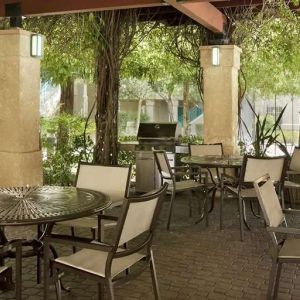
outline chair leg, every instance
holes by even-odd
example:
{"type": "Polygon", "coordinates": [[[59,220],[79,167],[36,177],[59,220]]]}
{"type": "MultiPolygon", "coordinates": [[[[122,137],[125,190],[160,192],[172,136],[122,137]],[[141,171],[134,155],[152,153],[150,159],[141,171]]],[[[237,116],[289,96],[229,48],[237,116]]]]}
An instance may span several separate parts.
{"type": "Polygon", "coordinates": [[[215,188],[213,188],[212,193],[211,202],[211,206],[209,210],[209,214],[210,213],[213,211],[215,202],[215,197],[217,189],[215,188]]]}
{"type": "Polygon", "coordinates": [[[167,225],[167,230],[169,230],[170,229],[170,225],[172,216],[173,208],[175,196],[175,192],[173,189],[172,191],[170,203],[169,213],[167,225]]]}
{"type": "MultiPolygon", "coordinates": [[[[75,230],[74,226],[71,226],[70,230],[71,228],[71,236],[74,237],[75,237],[75,230]]],[[[74,246],[72,247],[73,253],[76,253],[76,247],[74,246]]]]}
{"type": "Polygon", "coordinates": [[[224,197],[224,188],[222,185],[221,190],[220,205],[220,230],[224,229],[223,228],[223,213],[224,197]]]}
{"type": "Polygon", "coordinates": [[[109,279],[105,282],[107,283],[108,290],[107,288],[108,292],[108,298],[109,300],[113,300],[115,299],[114,294],[113,285],[111,279],[109,279]]]}
{"type": "Polygon", "coordinates": [[[157,278],[155,265],[154,261],[153,254],[152,250],[150,250],[151,257],[150,262],[150,266],[152,282],[155,295],[155,299],[158,300],[160,299],[160,296],[158,282],[157,278]]]}
{"type": "Polygon", "coordinates": [[[16,300],[21,300],[22,298],[22,246],[21,241],[20,241],[16,249],[16,300]]]}
{"type": "Polygon", "coordinates": [[[281,273],[282,267],[282,263],[278,263],[277,271],[275,279],[274,290],[273,296],[274,294],[274,299],[278,298],[277,297],[278,289],[279,285],[279,281],[281,273]]]}
{"type": "Polygon", "coordinates": [[[194,196],[192,191],[190,191],[189,204],[189,217],[192,217],[192,199],[194,196]]]}
{"type": "Polygon", "coordinates": [[[44,291],[44,300],[48,300],[49,298],[49,280],[50,282],[49,273],[50,266],[49,255],[49,250],[50,252],[49,245],[49,244],[46,240],[44,243],[43,255],[44,254],[44,291]]]}
{"type": "Polygon", "coordinates": [[[244,211],[243,204],[243,200],[239,195],[238,199],[239,207],[240,224],[240,235],[241,241],[244,241],[244,211]]]}
{"type": "Polygon", "coordinates": [[[54,281],[56,292],[56,294],[57,300],[61,300],[62,298],[62,290],[61,279],[59,277],[58,270],[55,270],[54,273],[54,281]]]}
{"type": "Polygon", "coordinates": [[[267,295],[267,299],[269,300],[273,299],[273,295],[275,280],[277,279],[275,279],[277,275],[277,271],[278,267],[277,262],[276,260],[273,260],[272,265],[271,271],[270,272],[268,288],[267,295]]]}
{"type": "Polygon", "coordinates": [[[99,300],[103,300],[104,298],[104,285],[102,283],[98,283],[98,298],[99,300]]]}
{"type": "Polygon", "coordinates": [[[209,225],[209,218],[208,203],[208,195],[207,188],[204,188],[204,192],[203,190],[204,196],[204,211],[205,217],[206,227],[210,226],[209,225]]]}

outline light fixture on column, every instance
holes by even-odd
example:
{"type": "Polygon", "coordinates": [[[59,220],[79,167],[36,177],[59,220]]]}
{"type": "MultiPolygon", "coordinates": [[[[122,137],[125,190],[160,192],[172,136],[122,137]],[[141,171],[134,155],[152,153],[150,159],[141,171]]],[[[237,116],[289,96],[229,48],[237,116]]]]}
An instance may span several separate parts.
{"type": "Polygon", "coordinates": [[[36,34],[32,34],[31,37],[31,46],[30,53],[32,57],[42,57],[43,55],[43,39],[42,35],[36,34]]]}
{"type": "Polygon", "coordinates": [[[219,66],[220,64],[220,51],[219,47],[213,47],[212,50],[212,65],[215,66],[219,66]]]}

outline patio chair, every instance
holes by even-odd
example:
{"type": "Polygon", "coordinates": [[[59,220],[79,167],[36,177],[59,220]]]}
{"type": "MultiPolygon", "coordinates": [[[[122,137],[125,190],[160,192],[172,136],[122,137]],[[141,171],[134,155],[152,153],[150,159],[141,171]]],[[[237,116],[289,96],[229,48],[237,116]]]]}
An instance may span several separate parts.
{"type": "Polygon", "coordinates": [[[281,271],[283,263],[300,263],[300,240],[294,237],[295,234],[300,234],[300,229],[287,227],[287,223],[285,215],[288,214],[296,215],[300,216],[300,211],[291,209],[283,210],[281,206],[271,178],[268,174],[254,181],[254,186],[263,214],[267,226],[267,230],[270,234],[273,246],[273,251],[271,251],[272,261],[272,268],[270,274],[267,299],[276,299],[281,271]],[[291,239],[285,239],[289,234],[291,235],[291,239]],[[282,240],[282,235],[288,235],[283,238],[282,240]],[[280,235],[280,238],[277,236],[280,235]]]}
{"type": "MultiPolygon", "coordinates": [[[[109,196],[112,203],[110,207],[111,208],[122,205],[125,197],[128,196],[129,187],[131,171],[131,166],[122,167],[120,166],[106,166],[87,163],[80,162],[78,167],[76,181],[76,187],[81,188],[89,189],[101,192],[109,196]]],[[[60,225],[70,226],[72,235],[75,236],[75,228],[91,228],[93,238],[95,239],[98,226],[98,220],[96,216],[92,216],[56,223],[60,225]]],[[[98,239],[101,240],[101,235],[103,235],[103,229],[115,225],[115,221],[109,220],[104,223],[98,231],[98,239]]]]}
{"type": "Polygon", "coordinates": [[[15,300],[22,300],[22,240],[14,240],[9,242],[5,245],[0,245],[0,261],[1,259],[0,274],[1,279],[0,283],[1,289],[5,290],[6,289],[13,289],[15,285],[15,300]],[[15,276],[16,284],[14,285],[12,278],[12,271],[11,267],[9,267],[2,265],[4,260],[7,257],[14,257],[16,261],[16,265],[15,276]],[[15,252],[16,253],[12,252],[12,248],[15,248],[15,252]]]}
{"type": "Polygon", "coordinates": [[[296,207],[294,206],[298,203],[299,205],[300,195],[300,147],[295,147],[295,148],[291,157],[289,168],[287,172],[287,179],[284,184],[286,199],[288,199],[291,207],[296,207]]]}
{"type": "MultiPolygon", "coordinates": [[[[246,220],[246,216],[245,199],[252,200],[257,199],[256,193],[253,186],[253,182],[264,174],[269,173],[273,181],[276,186],[277,192],[284,203],[282,194],[286,171],[287,159],[286,157],[257,157],[245,155],[243,161],[243,163],[239,180],[237,187],[222,184],[221,192],[220,215],[220,229],[223,229],[223,211],[224,195],[224,191],[226,191],[230,194],[237,197],[238,201],[240,225],[240,235],[242,242],[244,239],[244,224],[250,229],[246,220]]],[[[225,176],[222,176],[222,183],[224,180],[225,176]]]]}
{"type": "MultiPolygon", "coordinates": [[[[206,225],[208,226],[207,200],[207,192],[206,188],[207,184],[207,174],[204,179],[204,183],[199,182],[202,174],[200,169],[195,173],[189,173],[190,169],[184,166],[180,167],[171,167],[170,165],[165,151],[161,150],[155,150],[153,151],[155,159],[161,178],[161,186],[165,182],[169,182],[168,192],[171,193],[171,197],[167,224],[167,228],[169,231],[171,222],[175,197],[176,193],[181,192],[188,191],[191,193],[191,197],[189,199],[189,216],[192,217],[192,198],[194,197],[193,192],[201,190],[204,194],[204,206],[203,204],[204,211],[203,215],[206,219],[206,225]],[[184,172],[188,176],[195,176],[195,179],[191,179],[179,181],[176,180],[177,171],[179,171],[180,178],[184,172]]],[[[199,203],[199,212],[200,210],[200,199],[198,199],[199,203]]]]}
{"type": "MultiPolygon", "coordinates": [[[[222,156],[224,155],[223,148],[223,144],[221,143],[216,143],[214,144],[189,144],[189,154],[192,156],[222,156]]],[[[220,175],[219,168],[206,168],[209,173],[209,177],[211,182],[210,186],[208,188],[208,193],[212,193],[211,202],[211,206],[209,210],[210,213],[212,211],[214,207],[215,197],[216,192],[219,186],[220,180],[220,175]]]]}
{"type": "MultiPolygon", "coordinates": [[[[83,249],[71,255],[55,258],[51,264],[54,270],[54,278],[57,291],[58,299],[61,299],[61,290],[59,282],[59,272],[64,271],[73,271],[95,280],[98,282],[99,292],[99,299],[101,299],[103,289],[103,285],[107,285],[108,299],[114,299],[114,287],[131,279],[138,275],[148,266],[150,267],[155,299],[160,299],[159,291],[152,249],[152,240],[167,188],[167,183],[160,190],[143,196],[137,197],[126,198],[123,203],[122,210],[119,217],[116,229],[115,239],[112,244],[106,244],[85,239],[74,238],[58,235],[45,236],[45,270],[49,269],[50,264],[49,257],[50,243],[60,243],[77,246],[83,249]],[[120,246],[125,243],[133,245],[125,249],[120,246]],[[131,267],[130,274],[126,273],[126,269],[131,267]],[[134,268],[133,265],[139,265],[139,268],[134,268]],[[133,240],[133,243],[128,243],[133,240]]],[[[49,272],[45,272],[44,277],[44,299],[47,300],[49,296],[49,272]]]]}

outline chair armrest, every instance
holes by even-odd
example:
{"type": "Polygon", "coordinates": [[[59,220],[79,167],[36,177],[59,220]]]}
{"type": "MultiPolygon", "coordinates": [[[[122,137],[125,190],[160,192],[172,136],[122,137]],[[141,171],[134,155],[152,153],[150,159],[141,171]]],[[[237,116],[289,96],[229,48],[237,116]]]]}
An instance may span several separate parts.
{"type": "Polygon", "coordinates": [[[65,244],[75,246],[82,248],[92,249],[97,250],[108,252],[112,250],[113,246],[111,245],[98,242],[92,239],[85,238],[79,237],[74,237],[66,235],[55,234],[51,234],[51,235],[45,237],[45,242],[54,243],[65,244]]]}
{"type": "Polygon", "coordinates": [[[190,168],[187,166],[175,166],[170,168],[173,170],[177,170],[184,169],[188,170],[190,168]]]}
{"type": "Polygon", "coordinates": [[[282,227],[267,227],[267,231],[270,232],[286,234],[300,234],[300,229],[296,228],[282,227]]]}
{"type": "Polygon", "coordinates": [[[292,209],[284,209],[282,210],[284,214],[287,214],[300,215],[300,210],[292,209]]]}

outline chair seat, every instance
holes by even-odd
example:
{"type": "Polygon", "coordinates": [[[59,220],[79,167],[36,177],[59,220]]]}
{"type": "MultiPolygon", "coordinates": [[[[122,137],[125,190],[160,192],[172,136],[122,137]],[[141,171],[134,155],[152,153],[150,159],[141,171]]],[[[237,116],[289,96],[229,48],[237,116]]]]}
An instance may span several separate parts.
{"type": "MultiPolygon", "coordinates": [[[[55,262],[78,269],[101,277],[105,278],[105,269],[108,253],[103,251],[90,249],[83,249],[69,256],[66,256],[55,259],[55,262]]],[[[135,253],[128,256],[120,258],[113,259],[112,265],[111,272],[112,277],[114,277],[131,266],[139,261],[145,257],[145,254],[135,253]]],[[[120,251],[124,251],[121,248],[120,251]]]]}
{"type": "MultiPolygon", "coordinates": [[[[241,197],[244,198],[257,198],[257,195],[254,188],[251,188],[247,189],[242,189],[241,192],[241,197]]],[[[238,195],[238,188],[227,186],[226,188],[232,193],[236,195],[238,195]]]]}
{"type": "MultiPolygon", "coordinates": [[[[92,217],[86,217],[75,219],[59,222],[56,224],[61,225],[78,228],[91,228],[96,229],[98,226],[98,220],[96,216],[92,217]]],[[[116,221],[108,220],[103,220],[101,223],[105,228],[114,226],[116,225],[116,221]]]]}
{"type": "Polygon", "coordinates": [[[282,247],[279,252],[278,258],[281,259],[297,259],[297,257],[300,261],[300,239],[286,239],[282,247]]]}
{"type": "MultiPolygon", "coordinates": [[[[200,183],[193,181],[195,180],[187,180],[183,181],[180,181],[176,182],[176,191],[182,191],[192,189],[203,188],[204,186],[205,185],[200,183]]],[[[171,183],[168,188],[168,191],[172,191],[173,187],[173,186],[171,183]]]]}

